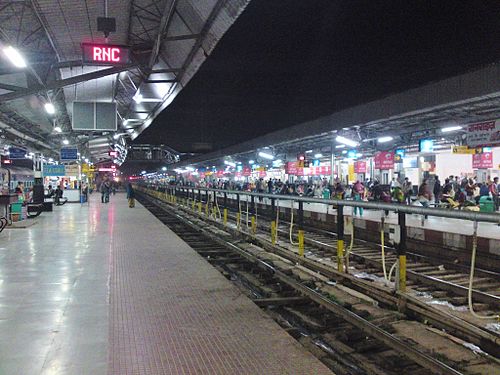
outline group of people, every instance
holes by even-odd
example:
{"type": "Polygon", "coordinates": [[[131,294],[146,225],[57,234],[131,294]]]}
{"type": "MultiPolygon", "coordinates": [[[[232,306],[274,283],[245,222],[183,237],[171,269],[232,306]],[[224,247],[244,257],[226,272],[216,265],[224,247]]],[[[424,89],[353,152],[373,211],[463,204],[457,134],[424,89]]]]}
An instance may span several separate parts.
{"type": "Polygon", "coordinates": [[[433,188],[434,198],[436,203],[441,202],[446,203],[454,207],[464,207],[477,206],[479,203],[482,197],[489,197],[492,199],[496,212],[499,208],[500,204],[500,189],[499,178],[495,176],[492,180],[489,176],[485,182],[479,182],[474,178],[464,178],[460,180],[458,176],[449,176],[442,185],[438,177],[436,175],[433,188]]]}
{"type": "MultiPolygon", "coordinates": [[[[498,176],[483,183],[476,182],[473,178],[460,178],[456,176],[451,176],[442,183],[437,175],[430,179],[424,179],[416,191],[408,177],[401,180],[394,177],[389,185],[382,185],[376,180],[368,179],[364,181],[357,180],[353,185],[347,187],[341,180],[335,179],[332,184],[325,178],[312,182],[301,181],[292,183],[274,179],[265,180],[261,178],[248,182],[222,180],[202,181],[196,186],[230,190],[254,192],[261,193],[302,196],[329,199],[340,199],[351,198],[355,200],[365,200],[404,204],[419,204],[425,207],[445,205],[454,208],[478,205],[481,197],[486,196],[492,197],[497,211],[499,207],[499,189],[498,176]]],[[[362,214],[362,210],[355,210],[355,212],[362,214]]]]}

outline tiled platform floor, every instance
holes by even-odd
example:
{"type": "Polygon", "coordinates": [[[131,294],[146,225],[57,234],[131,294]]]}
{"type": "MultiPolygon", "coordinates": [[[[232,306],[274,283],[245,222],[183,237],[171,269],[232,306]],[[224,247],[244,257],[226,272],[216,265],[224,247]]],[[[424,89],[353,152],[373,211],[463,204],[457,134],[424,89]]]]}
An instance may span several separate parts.
{"type": "Polygon", "coordinates": [[[5,230],[0,236],[0,375],[107,374],[111,375],[214,374],[330,374],[329,370],[307,352],[206,262],[140,205],[133,209],[127,207],[124,195],[117,194],[108,205],[100,205],[95,196],[89,207],[67,204],[50,213],[44,213],[32,228],[5,230]]]}

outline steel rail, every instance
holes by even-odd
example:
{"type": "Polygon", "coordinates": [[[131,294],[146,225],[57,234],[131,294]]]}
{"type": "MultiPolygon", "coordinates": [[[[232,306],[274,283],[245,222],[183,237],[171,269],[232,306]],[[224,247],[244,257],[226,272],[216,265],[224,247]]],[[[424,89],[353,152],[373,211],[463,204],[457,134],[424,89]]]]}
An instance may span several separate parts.
{"type": "Polygon", "coordinates": [[[177,186],[170,189],[177,189],[203,191],[209,191],[219,193],[236,194],[248,196],[253,196],[259,198],[278,199],[281,201],[291,201],[307,203],[314,203],[330,205],[356,207],[360,207],[368,209],[382,210],[386,210],[398,213],[416,214],[420,215],[440,217],[458,219],[481,222],[487,222],[500,224],[500,214],[494,213],[475,212],[469,211],[454,211],[446,209],[436,208],[428,208],[387,203],[331,199],[314,198],[295,196],[269,194],[265,193],[255,193],[240,191],[206,188],[197,188],[181,186],[177,186]]]}

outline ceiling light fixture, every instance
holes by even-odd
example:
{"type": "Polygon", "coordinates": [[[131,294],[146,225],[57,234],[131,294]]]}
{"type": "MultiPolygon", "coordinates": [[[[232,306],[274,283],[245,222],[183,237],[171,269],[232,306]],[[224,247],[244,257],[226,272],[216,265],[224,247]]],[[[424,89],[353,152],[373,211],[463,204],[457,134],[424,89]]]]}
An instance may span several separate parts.
{"type": "Polygon", "coordinates": [[[69,140],[65,139],[61,142],[65,145],[69,145],[69,140]]]}
{"type": "Polygon", "coordinates": [[[60,133],[62,132],[62,130],[60,126],[55,126],[54,129],[55,132],[60,133]]]}
{"type": "Polygon", "coordinates": [[[335,148],[338,149],[344,148],[347,146],[343,144],[339,144],[341,145],[336,145],[335,148]]]}
{"type": "Polygon", "coordinates": [[[259,156],[265,159],[272,160],[274,159],[274,156],[271,154],[263,152],[259,152],[258,155],[259,156]]]}
{"type": "Polygon", "coordinates": [[[18,67],[19,68],[26,68],[27,64],[23,57],[18,50],[11,46],[8,46],[3,49],[4,53],[14,66],[18,67]]]}
{"type": "Polygon", "coordinates": [[[457,131],[462,129],[462,126],[452,126],[450,127],[446,127],[441,129],[441,133],[442,131],[443,133],[457,131]]]}
{"type": "Polygon", "coordinates": [[[380,137],[377,139],[378,143],[384,143],[389,142],[393,140],[393,137],[391,136],[383,136],[385,137],[380,137]]]}
{"type": "Polygon", "coordinates": [[[334,139],[338,142],[349,146],[354,147],[358,146],[358,142],[355,141],[344,137],[342,136],[338,136],[334,139]]]}
{"type": "Polygon", "coordinates": [[[314,155],[314,158],[317,159],[321,158],[323,155],[320,153],[318,153],[314,155]]]}
{"type": "Polygon", "coordinates": [[[45,103],[44,107],[46,112],[51,115],[55,114],[55,108],[53,104],[49,102],[47,103],[45,103]]]}

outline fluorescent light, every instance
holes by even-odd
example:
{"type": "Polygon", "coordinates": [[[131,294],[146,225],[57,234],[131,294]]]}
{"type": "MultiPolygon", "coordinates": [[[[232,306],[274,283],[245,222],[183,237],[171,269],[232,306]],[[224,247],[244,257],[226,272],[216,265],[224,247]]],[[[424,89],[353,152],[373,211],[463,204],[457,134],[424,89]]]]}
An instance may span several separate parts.
{"type": "Polygon", "coordinates": [[[263,152],[259,152],[258,155],[259,156],[265,159],[272,160],[274,159],[274,156],[270,154],[263,152]]]}
{"type": "Polygon", "coordinates": [[[347,152],[347,150],[343,150],[342,153],[342,154],[346,154],[347,152]]]}
{"type": "Polygon", "coordinates": [[[62,131],[61,127],[59,126],[55,126],[54,129],[55,132],[61,133],[62,131]]]}
{"type": "Polygon", "coordinates": [[[5,48],[4,47],[3,51],[5,55],[6,55],[13,65],[19,68],[26,68],[27,66],[26,62],[23,57],[19,52],[18,50],[11,46],[9,46],[5,48]]]}
{"type": "Polygon", "coordinates": [[[442,131],[443,133],[457,131],[462,129],[462,126],[452,126],[450,127],[446,127],[441,129],[441,133],[442,131]]]}
{"type": "Polygon", "coordinates": [[[358,142],[355,141],[344,137],[342,136],[337,136],[336,139],[337,142],[353,147],[354,147],[358,146],[358,142]]]}
{"type": "Polygon", "coordinates": [[[314,155],[314,158],[317,159],[321,158],[323,155],[320,153],[318,153],[314,155]]]}
{"type": "Polygon", "coordinates": [[[250,160],[247,162],[251,165],[255,163],[255,161],[254,160],[250,160]]]}
{"type": "Polygon", "coordinates": [[[54,161],[53,158],[49,158],[48,160],[49,162],[53,162],[54,161]]]}
{"type": "Polygon", "coordinates": [[[191,172],[195,170],[193,167],[189,167],[189,166],[185,168],[187,170],[185,171],[190,171],[191,172]]]}
{"type": "Polygon", "coordinates": [[[224,163],[225,165],[233,167],[236,167],[236,164],[232,162],[225,160],[224,163]]]}
{"type": "Polygon", "coordinates": [[[389,142],[393,140],[393,137],[391,136],[383,136],[385,137],[380,137],[377,139],[378,143],[384,143],[389,142]]]}
{"type": "Polygon", "coordinates": [[[65,139],[61,142],[65,145],[69,145],[69,140],[65,139]]]}
{"type": "Polygon", "coordinates": [[[47,113],[52,115],[55,114],[55,108],[53,104],[49,102],[50,103],[45,103],[44,107],[47,113]]]}
{"type": "Polygon", "coordinates": [[[167,169],[167,167],[162,167],[162,171],[166,171],[167,169]]]}
{"type": "Polygon", "coordinates": [[[343,144],[339,144],[341,145],[336,145],[335,148],[338,149],[344,148],[347,146],[343,144]]]}
{"type": "Polygon", "coordinates": [[[112,137],[116,140],[119,139],[120,135],[121,134],[116,134],[112,137]]]}
{"type": "Polygon", "coordinates": [[[312,150],[309,150],[305,151],[305,153],[311,153],[314,151],[312,150]]]}

